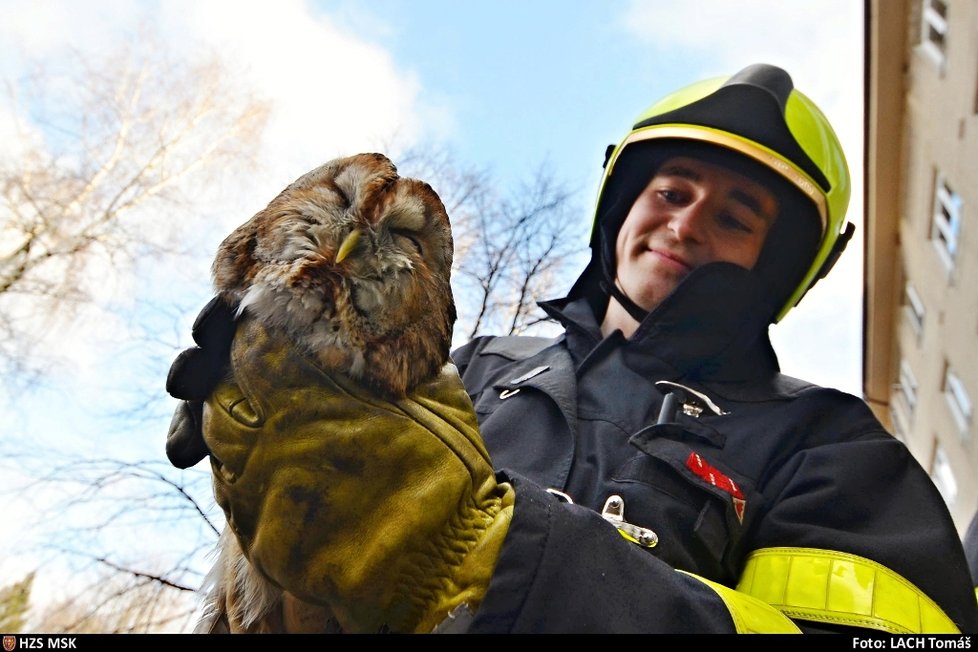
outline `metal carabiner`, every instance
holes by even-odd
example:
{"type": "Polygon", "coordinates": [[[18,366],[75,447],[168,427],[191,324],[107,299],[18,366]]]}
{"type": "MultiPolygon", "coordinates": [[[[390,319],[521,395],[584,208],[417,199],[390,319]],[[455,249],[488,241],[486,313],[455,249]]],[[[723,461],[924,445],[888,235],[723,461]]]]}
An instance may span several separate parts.
{"type": "Polygon", "coordinates": [[[626,539],[642,547],[651,548],[656,546],[658,542],[658,537],[654,531],[630,523],[624,520],[624,501],[622,497],[617,495],[612,495],[606,501],[601,516],[617,528],[620,534],[626,539]]]}

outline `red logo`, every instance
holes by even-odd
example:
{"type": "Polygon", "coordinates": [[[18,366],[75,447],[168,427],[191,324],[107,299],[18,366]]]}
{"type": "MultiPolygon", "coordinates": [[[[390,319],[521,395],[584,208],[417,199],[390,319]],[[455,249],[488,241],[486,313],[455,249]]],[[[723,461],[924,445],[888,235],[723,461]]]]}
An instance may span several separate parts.
{"type": "Polygon", "coordinates": [[[730,494],[735,514],[742,525],[746,506],[745,496],[733,480],[708,463],[697,453],[691,452],[685,463],[697,476],[712,485],[730,494]]]}
{"type": "Polygon", "coordinates": [[[16,645],[16,636],[10,635],[3,635],[3,647],[6,652],[11,652],[15,649],[16,645]]]}

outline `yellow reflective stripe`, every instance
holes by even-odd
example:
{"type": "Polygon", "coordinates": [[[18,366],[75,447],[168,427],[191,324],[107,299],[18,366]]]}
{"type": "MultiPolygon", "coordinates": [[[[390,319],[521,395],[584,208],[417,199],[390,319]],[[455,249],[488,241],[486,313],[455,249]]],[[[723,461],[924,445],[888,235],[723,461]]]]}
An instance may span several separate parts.
{"type": "Polygon", "coordinates": [[[800,629],[788,618],[781,612],[760,600],[725,586],[688,572],[680,570],[678,571],[696,579],[712,588],[721,598],[728,610],[735,625],[737,634],[784,634],[801,633],[800,629]]]}
{"type": "Polygon", "coordinates": [[[876,562],[859,556],[836,551],[810,548],[766,548],[748,555],[737,589],[772,605],[792,618],[832,624],[849,625],[880,630],[893,634],[946,633],[960,633],[955,624],[932,599],[905,578],[876,562]]]}

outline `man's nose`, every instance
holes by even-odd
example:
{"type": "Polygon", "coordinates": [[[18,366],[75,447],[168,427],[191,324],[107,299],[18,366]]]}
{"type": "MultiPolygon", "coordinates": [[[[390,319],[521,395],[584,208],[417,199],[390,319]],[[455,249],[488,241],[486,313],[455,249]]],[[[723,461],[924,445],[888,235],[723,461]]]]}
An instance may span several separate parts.
{"type": "Polygon", "coordinates": [[[702,239],[706,221],[710,208],[704,200],[699,200],[687,204],[676,210],[670,216],[669,227],[679,241],[698,241],[702,239]]]}

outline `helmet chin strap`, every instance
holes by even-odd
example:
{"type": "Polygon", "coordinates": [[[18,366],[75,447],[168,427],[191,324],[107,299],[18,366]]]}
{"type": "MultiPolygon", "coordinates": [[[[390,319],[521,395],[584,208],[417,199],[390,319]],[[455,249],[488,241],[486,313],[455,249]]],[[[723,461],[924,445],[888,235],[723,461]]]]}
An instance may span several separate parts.
{"type": "Polygon", "coordinates": [[[602,290],[610,294],[625,310],[637,323],[641,324],[642,322],[649,313],[649,311],[645,310],[632,301],[618,286],[614,280],[609,278],[606,271],[600,284],[602,290]]]}

